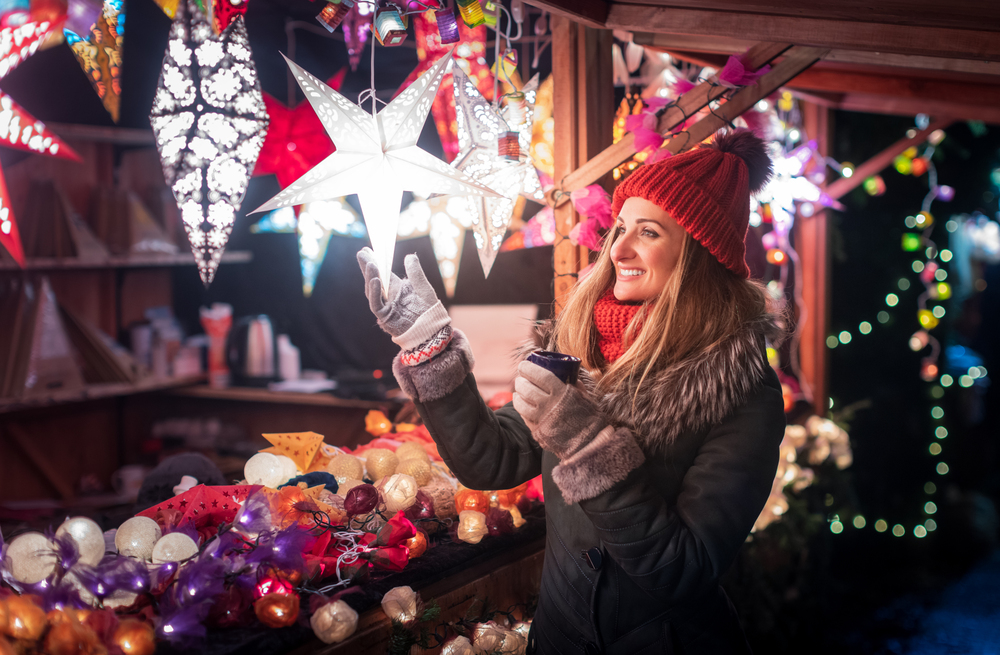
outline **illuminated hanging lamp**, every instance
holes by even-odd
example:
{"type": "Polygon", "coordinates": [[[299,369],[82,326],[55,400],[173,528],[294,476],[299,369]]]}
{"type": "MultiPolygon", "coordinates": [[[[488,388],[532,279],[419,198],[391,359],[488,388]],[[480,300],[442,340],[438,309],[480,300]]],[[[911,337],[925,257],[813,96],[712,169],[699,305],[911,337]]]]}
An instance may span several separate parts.
{"type": "Polygon", "coordinates": [[[456,0],[458,5],[461,17],[468,27],[474,27],[485,24],[485,16],[479,0],[456,0]]]}
{"type": "Polygon", "coordinates": [[[454,12],[449,9],[441,9],[434,12],[436,19],[441,43],[446,44],[457,43],[460,39],[458,24],[454,12]]]}
{"type": "Polygon", "coordinates": [[[331,33],[335,31],[354,6],[353,0],[333,0],[327,2],[325,6],[316,17],[317,21],[331,33]]]}
{"type": "Polygon", "coordinates": [[[400,46],[406,39],[407,35],[406,22],[398,9],[392,6],[376,8],[374,21],[375,35],[380,44],[384,46],[400,46]]]}

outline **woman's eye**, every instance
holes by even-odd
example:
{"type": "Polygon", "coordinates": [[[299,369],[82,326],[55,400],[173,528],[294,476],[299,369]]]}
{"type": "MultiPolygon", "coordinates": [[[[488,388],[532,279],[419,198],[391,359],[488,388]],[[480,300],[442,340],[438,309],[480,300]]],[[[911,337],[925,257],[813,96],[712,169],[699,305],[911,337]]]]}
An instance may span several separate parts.
{"type": "Polygon", "coordinates": [[[623,225],[620,225],[616,227],[616,234],[620,235],[624,233],[625,229],[623,225]]]}
{"type": "Polygon", "coordinates": [[[649,229],[645,229],[643,232],[644,236],[650,237],[654,237],[660,236],[654,231],[649,229]]]}

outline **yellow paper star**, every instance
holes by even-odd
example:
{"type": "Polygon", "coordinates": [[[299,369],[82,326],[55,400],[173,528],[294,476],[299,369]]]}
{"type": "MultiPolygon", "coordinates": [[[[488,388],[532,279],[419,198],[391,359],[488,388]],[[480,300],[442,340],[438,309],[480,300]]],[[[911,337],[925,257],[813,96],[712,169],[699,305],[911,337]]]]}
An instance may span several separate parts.
{"type": "Polygon", "coordinates": [[[298,433],[274,433],[262,434],[273,446],[260,451],[290,457],[300,471],[308,471],[310,466],[324,439],[323,435],[312,432],[302,432],[298,433]]]}

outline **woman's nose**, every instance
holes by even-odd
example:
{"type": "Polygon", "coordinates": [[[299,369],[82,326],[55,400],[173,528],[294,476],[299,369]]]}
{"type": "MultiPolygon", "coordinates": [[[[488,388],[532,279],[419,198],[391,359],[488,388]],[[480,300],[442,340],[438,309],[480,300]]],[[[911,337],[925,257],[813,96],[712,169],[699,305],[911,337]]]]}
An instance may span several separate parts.
{"type": "Polygon", "coordinates": [[[628,257],[632,251],[631,241],[628,234],[625,233],[618,236],[612,246],[610,255],[613,261],[617,261],[628,257]]]}

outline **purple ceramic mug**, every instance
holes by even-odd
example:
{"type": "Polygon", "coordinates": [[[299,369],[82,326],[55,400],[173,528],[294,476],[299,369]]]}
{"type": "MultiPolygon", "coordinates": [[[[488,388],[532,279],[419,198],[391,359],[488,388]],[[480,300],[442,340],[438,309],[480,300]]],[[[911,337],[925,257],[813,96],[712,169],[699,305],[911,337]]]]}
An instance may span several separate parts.
{"type": "Polygon", "coordinates": [[[527,359],[553,373],[561,380],[565,383],[572,385],[576,384],[581,363],[581,359],[576,357],[556,352],[548,351],[535,351],[528,356],[527,359]]]}

